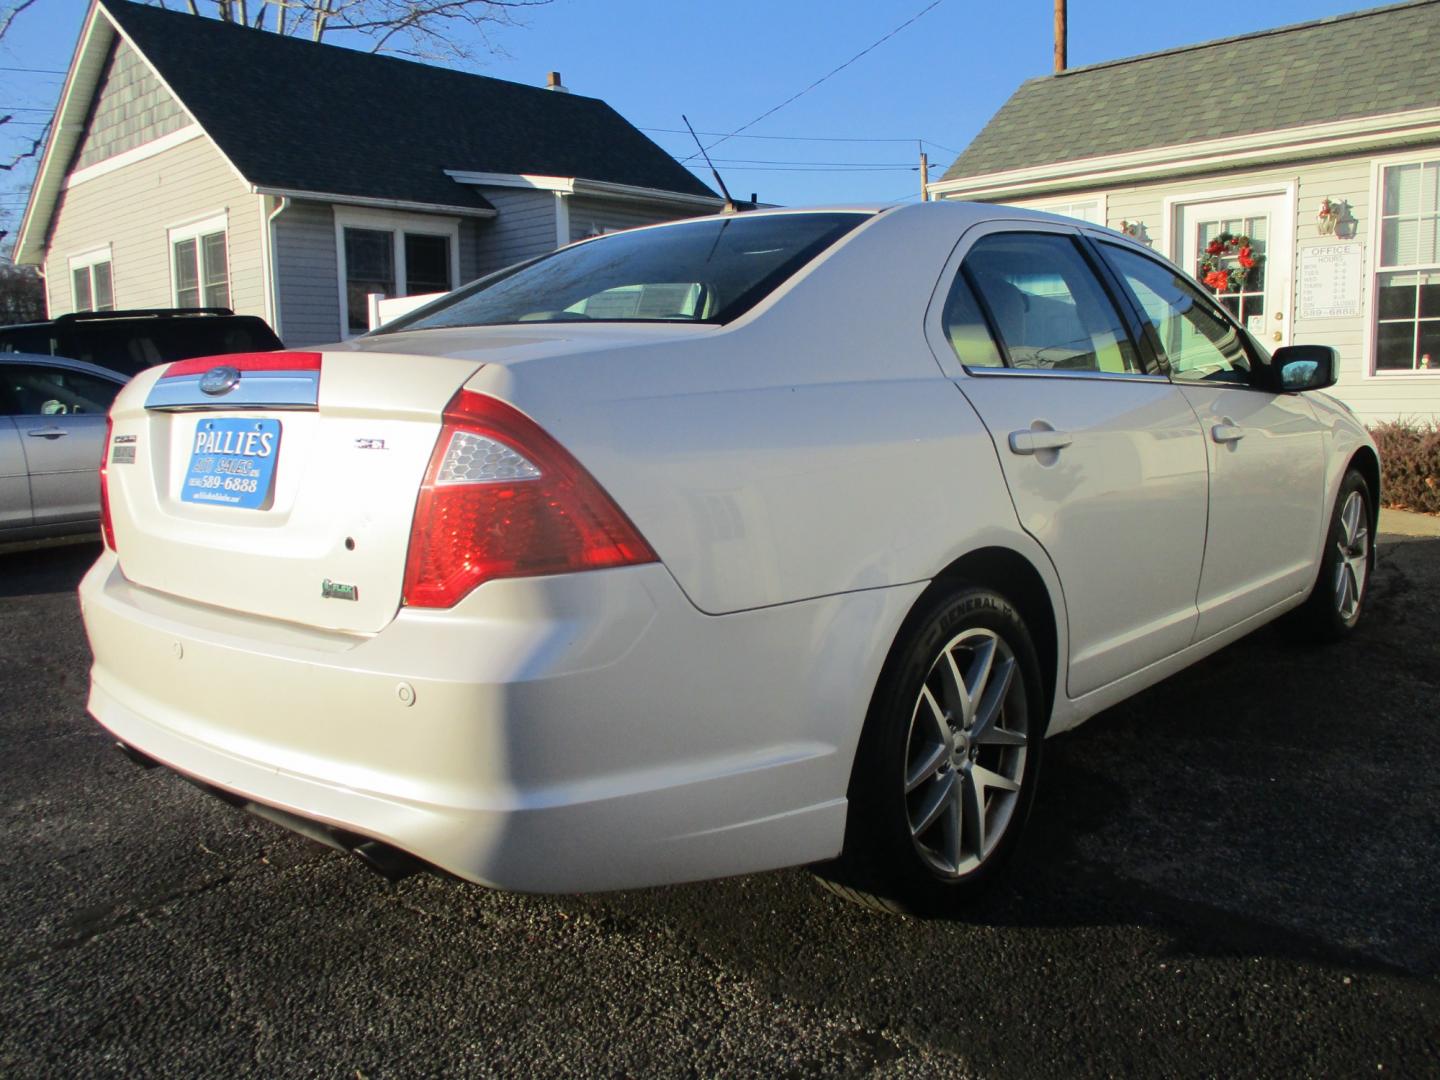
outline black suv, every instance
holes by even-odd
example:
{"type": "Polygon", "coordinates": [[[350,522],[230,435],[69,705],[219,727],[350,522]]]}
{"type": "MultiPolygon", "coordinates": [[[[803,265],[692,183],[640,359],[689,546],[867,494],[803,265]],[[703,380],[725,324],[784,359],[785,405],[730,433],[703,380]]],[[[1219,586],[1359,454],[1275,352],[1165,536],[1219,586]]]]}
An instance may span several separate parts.
{"type": "Polygon", "coordinates": [[[236,315],[228,308],[129,310],[67,314],[50,321],[0,327],[0,354],[14,352],[58,356],[85,361],[130,376],[150,366],[181,359],[227,353],[272,351],[284,345],[261,317],[236,315]]]}

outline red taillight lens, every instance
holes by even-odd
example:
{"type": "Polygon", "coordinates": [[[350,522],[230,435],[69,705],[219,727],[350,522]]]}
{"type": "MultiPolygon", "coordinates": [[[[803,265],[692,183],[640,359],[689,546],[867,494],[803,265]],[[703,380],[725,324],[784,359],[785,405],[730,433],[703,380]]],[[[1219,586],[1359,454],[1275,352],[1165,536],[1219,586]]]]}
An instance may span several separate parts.
{"type": "Polygon", "coordinates": [[[108,491],[108,463],[111,451],[113,426],[113,421],[107,416],[106,432],[99,469],[100,501],[100,520],[102,535],[106,546],[112,551],[118,551],[115,538],[108,491]]]}
{"type": "Polygon", "coordinates": [[[443,425],[420,493],[413,522],[403,590],[406,605],[449,608],[484,581],[504,577],[536,576],[653,562],[657,556],[622,511],[581,465],[533,421],[499,400],[462,389],[446,408],[443,425]]]}

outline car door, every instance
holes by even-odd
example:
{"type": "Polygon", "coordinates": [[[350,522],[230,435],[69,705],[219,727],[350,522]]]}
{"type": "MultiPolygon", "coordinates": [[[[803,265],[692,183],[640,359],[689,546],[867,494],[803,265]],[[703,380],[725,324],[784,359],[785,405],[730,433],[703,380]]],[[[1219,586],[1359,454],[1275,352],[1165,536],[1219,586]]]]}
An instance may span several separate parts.
{"type": "Polygon", "coordinates": [[[32,523],[39,526],[99,518],[98,470],[106,427],[106,413],[124,382],[60,365],[0,361],[0,382],[6,387],[11,403],[11,419],[18,436],[28,472],[32,523]]]}
{"type": "Polygon", "coordinates": [[[28,472],[20,435],[10,414],[14,410],[4,382],[0,381],[0,537],[9,531],[24,528],[32,524],[28,472]]]}
{"type": "MultiPolygon", "coordinates": [[[[964,367],[957,384],[990,431],[1021,525],[1045,548],[1060,576],[1067,609],[1069,641],[1068,693],[1077,698],[1176,652],[1191,642],[1196,621],[1195,594],[1203,560],[1207,485],[1205,449],[1195,416],[1182,394],[1162,373],[1147,368],[1132,334],[1075,229],[1037,224],[1017,232],[1013,222],[978,227],[961,240],[940,314],[931,322],[931,344],[964,367]]],[[[963,473],[955,491],[963,499],[963,473]]]]}
{"type": "Polygon", "coordinates": [[[1193,408],[1205,434],[1211,473],[1206,552],[1197,599],[1197,641],[1229,627],[1311,587],[1326,519],[1324,429],[1303,395],[1272,393],[1255,385],[1252,355],[1239,327],[1199,287],[1174,268],[1128,245],[1102,240],[1096,245],[1121,279],[1144,316],[1152,342],[1167,361],[1170,376],[1193,408]]]}

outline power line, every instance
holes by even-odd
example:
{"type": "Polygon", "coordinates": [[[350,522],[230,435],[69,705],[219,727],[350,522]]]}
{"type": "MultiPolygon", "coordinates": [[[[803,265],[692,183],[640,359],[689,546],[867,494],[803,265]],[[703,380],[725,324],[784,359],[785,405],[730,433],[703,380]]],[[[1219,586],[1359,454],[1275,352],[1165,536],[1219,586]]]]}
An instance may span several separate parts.
{"type": "Polygon", "coordinates": [[[736,164],[777,165],[858,167],[874,168],[883,167],[915,167],[909,162],[878,161],[880,162],[868,161],[851,162],[845,161],[812,161],[761,159],[731,159],[713,158],[715,163],[736,164]]]}
{"type": "MultiPolygon", "coordinates": [[[[912,144],[918,141],[929,141],[909,138],[822,137],[806,136],[764,135],[749,135],[731,134],[725,137],[764,140],[870,143],[899,143],[912,144]]],[[[682,134],[689,134],[683,129],[673,129],[654,127],[646,127],[639,130],[650,132],[682,134]]],[[[724,132],[698,131],[696,134],[708,136],[726,136],[724,132]]]]}
{"type": "Polygon", "coordinates": [[[6,106],[0,106],[0,112],[30,112],[51,113],[55,110],[52,108],[30,107],[6,106]]]}
{"type": "MultiPolygon", "coordinates": [[[[748,166],[727,166],[727,172],[773,171],[805,173],[843,173],[854,174],[885,173],[901,171],[908,172],[918,172],[918,166],[836,167],[795,165],[791,166],[772,166],[768,165],[748,166]]],[[[702,173],[703,168],[695,166],[685,166],[695,172],[702,173]]]]}
{"type": "Polygon", "coordinates": [[[21,67],[12,67],[0,66],[0,71],[7,72],[14,72],[36,74],[42,74],[65,75],[67,71],[60,69],[41,69],[21,67]]]}
{"type": "MultiPolygon", "coordinates": [[[[814,89],[899,33],[945,1],[933,0],[925,8],[885,35],[795,94],[705,148],[709,150],[755,125],[814,89]]],[[[696,153],[685,159],[686,163],[700,154],[696,153]]]]}

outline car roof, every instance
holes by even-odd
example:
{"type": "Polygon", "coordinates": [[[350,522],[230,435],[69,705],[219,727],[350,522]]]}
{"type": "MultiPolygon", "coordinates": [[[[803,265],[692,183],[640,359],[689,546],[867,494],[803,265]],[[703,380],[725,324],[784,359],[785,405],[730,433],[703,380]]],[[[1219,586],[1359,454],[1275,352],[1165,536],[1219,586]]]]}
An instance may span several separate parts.
{"type": "Polygon", "coordinates": [[[118,371],[90,363],[59,356],[16,352],[0,352],[0,364],[6,365],[39,366],[57,367],[78,373],[92,375],[122,384],[129,382],[129,377],[118,371]]]}

